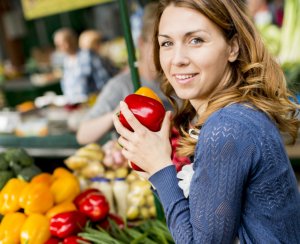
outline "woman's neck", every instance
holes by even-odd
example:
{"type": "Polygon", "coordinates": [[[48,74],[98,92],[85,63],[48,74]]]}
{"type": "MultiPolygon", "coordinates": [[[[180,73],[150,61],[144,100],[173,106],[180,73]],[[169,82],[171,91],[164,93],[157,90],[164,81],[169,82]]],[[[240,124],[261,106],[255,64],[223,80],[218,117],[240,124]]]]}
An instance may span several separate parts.
{"type": "Polygon", "coordinates": [[[197,115],[195,116],[200,117],[206,110],[208,105],[208,101],[206,100],[200,100],[194,101],[196,100],[191,100],[190,102],[196,111],[196,113],[197,115]]]}

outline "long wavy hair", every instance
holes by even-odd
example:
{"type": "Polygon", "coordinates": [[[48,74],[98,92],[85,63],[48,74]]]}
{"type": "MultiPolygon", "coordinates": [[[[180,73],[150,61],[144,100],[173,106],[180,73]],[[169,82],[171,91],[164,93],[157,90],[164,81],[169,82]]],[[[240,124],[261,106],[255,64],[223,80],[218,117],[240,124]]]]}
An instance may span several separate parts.
{"type": "Polygon", "coordinates": [[[195,146],[197,141],[189,136],[187,132],[191,125],[191,121],[195,118],[196,112],[189,101],[185,100],[179,105],[174,98],[175,92],[163,73],[160,63],[159,56],[159,46],[157,38],[159,29],[159,24],[161,16],[166,7],[172,4],[175,6],[189,8],[195,10],[204,15],[219,27],[228,43],[235,35],[238,39],[239,45],[239,54],[236,61],[230,64],[231,68],[231,74],[225,87],[218,92],[214,92],[209,99],[207,109],[194,125],[194,127],[199,128],[203,125],[209,116],[216,111],[230,104],[248,102],[258,109],[266,113],[275,123],[281,132],[291,135],[289,143],[294,143],[298,134],[299,122],[297,116],[300,106],[294,102],[296,97],[287,89],[285,77],[280,66],[270,54],[264,45],[260,36],[247,12],[246,6],[244,2],[240,0],[161,0],[158,7],[154,36],[154,59],[156,67],[163,80],[162,89],[173,105],[175,109],[174,124],[181,132],[183,137],[179,151],[182,155],[189,156],[193,155],[195,146]]]}

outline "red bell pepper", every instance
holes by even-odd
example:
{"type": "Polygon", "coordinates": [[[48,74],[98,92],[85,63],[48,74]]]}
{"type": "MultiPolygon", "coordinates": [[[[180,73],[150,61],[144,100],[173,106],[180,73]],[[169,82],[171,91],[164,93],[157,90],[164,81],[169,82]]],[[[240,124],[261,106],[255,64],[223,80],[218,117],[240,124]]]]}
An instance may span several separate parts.
{"type": "Polygon", "coordinates": [[[191,163],[190,159],[187,157],[183,156],[179,156],[176,151],[178,146],[178,142],[180,138],[180,135],[178,131],[174,128],[172,128],[171,136],[170,140],[172,148],[172,152],[171,157],[172,161],[176,168],[176,171],[179,172],[182,168],[183,166],[191,163]]]}
{"type": "Polygon", "coordinates": [[[62,243],[62,240],[59,239],[54,237],[49,237],[51,238],[47,240],[44,244],[58,244],[62,243]]]}
{"type": "Polygon", "coordinates": [[[84,214],[88,217],[93,221],[99,221],[103,219],[108,215],[109,211],[109,204],[105,197],[102,193],[98,192],[91,192],[85,196],[80,202],[78,206],[79,211],[84,214]]]}
{"type": "MultiPolygon", "coordinates": [[[[155,99],[143,95],[135,94],[129,94],[124,100],[128,107],[141,124],[145,126],[150,130],[156,132],[161,129],[161,125],[165,115],[165,109],[161,102],[155,99]]],[[[128,123],[123,115],[120,111],[119,119],[123,126],[132,131],[133,131],[132,127],[128,123]]],[[[130,165],[134,170],[141,171],[145,171],[139,167],[134,163],[130,161],[130,165]]]]}
{"type": "Polygon", "coordinates": [[[78,210],[79,208],[79,206],[81,202],[88,194],[92,192],[96,192],[101,193],[101,191],[97,189],[93,188],[88,188],[90,189],[87,189],[81,193],[77,196],[76,197],[73,201],[73,202],[77,208],[78,210]]]}
{"type": "Polygon", "coordinates": [[[66,238],[65,238],[63,242],[63,244],[78,244],[80,243],[77,241],[81,240],[79,241],[84,241],[86,243],[90,243],[90,242],[81,237],[77,236],[70,236],[66,238]]]}
{"type": "MultiPolygon", "coordinates": [[[[155,132],[160,130],[162,122],[164,118],[165,114],[165,109],[163,105],[155,99],[141,95],[135,94],[129,94],[124,100],[124,101],[128,106],[128,107],[141,124],[145,126],[150,130],[155,132]]],[[[122,122],[123,126],[132,131],[134,131],[133,130],[126,120],[121,111],[119,117],[121,124],[122,122]]]]}
{"type": "Polygon", "coordinates": [[[82,228],[86,225],[87,219],[87,217],[82,213],[78,211],[70,211],[68,212],[60,213],[54,216],[50,219],[50,229],[51,235],[57,237],[61,238],[65,238],[72,235],[75,235],[82,230],[82,228]]]}

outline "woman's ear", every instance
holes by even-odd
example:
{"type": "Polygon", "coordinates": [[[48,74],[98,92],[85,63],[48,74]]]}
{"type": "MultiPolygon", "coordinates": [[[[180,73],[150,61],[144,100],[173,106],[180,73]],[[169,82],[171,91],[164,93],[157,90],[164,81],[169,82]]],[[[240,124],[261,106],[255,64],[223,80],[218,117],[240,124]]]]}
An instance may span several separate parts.
{"type": "Polygon", "coordinates": [[[230,47],[230,51],[228,59],[229,62],[233,62],[236,61],[237,58],[239,53],[239,43],[237,35],[234,35],[230,41],[229,43],[230,47]]]}

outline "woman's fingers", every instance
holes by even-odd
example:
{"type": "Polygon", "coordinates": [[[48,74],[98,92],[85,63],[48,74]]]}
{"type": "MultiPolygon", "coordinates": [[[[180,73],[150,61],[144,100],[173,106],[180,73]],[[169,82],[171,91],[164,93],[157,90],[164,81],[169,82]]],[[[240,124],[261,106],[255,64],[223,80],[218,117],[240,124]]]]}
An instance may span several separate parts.
{"type": "Polygon", "coordinates": [[[165,137],[169,138],[170,134],[170,129],[171,123],[172,113],[171,111],[167,111],[165,115],[164,119],[162,123],[161,130],[162,132],[165,137]]]}
{"type": "Polygon", "coordinates": [[[126,138],[131,137],[129,136],[133,133],[130,131],[122,125],[117,114],[114,114],[113,117],[113,123],[115,128],[119,135],[120,134],[122,137],[126,138]]]}
{"type": "Polygon", "coordinates": [[[135,131],[137,131],[143,128],[143,127],[139,121],[136,118],[133,114],[129,109],[126,103],[122,101],[120,103],[120,108],[123,115],[128,123],[132,128],[135,131]]]}
{"type": "Polygon", "coordinates": [[[129,141],[124,138],[125,137],[120,136],[118,139],[119,146],[120,144],[122,148],[126,150],[129,148],[129,141]]]}

